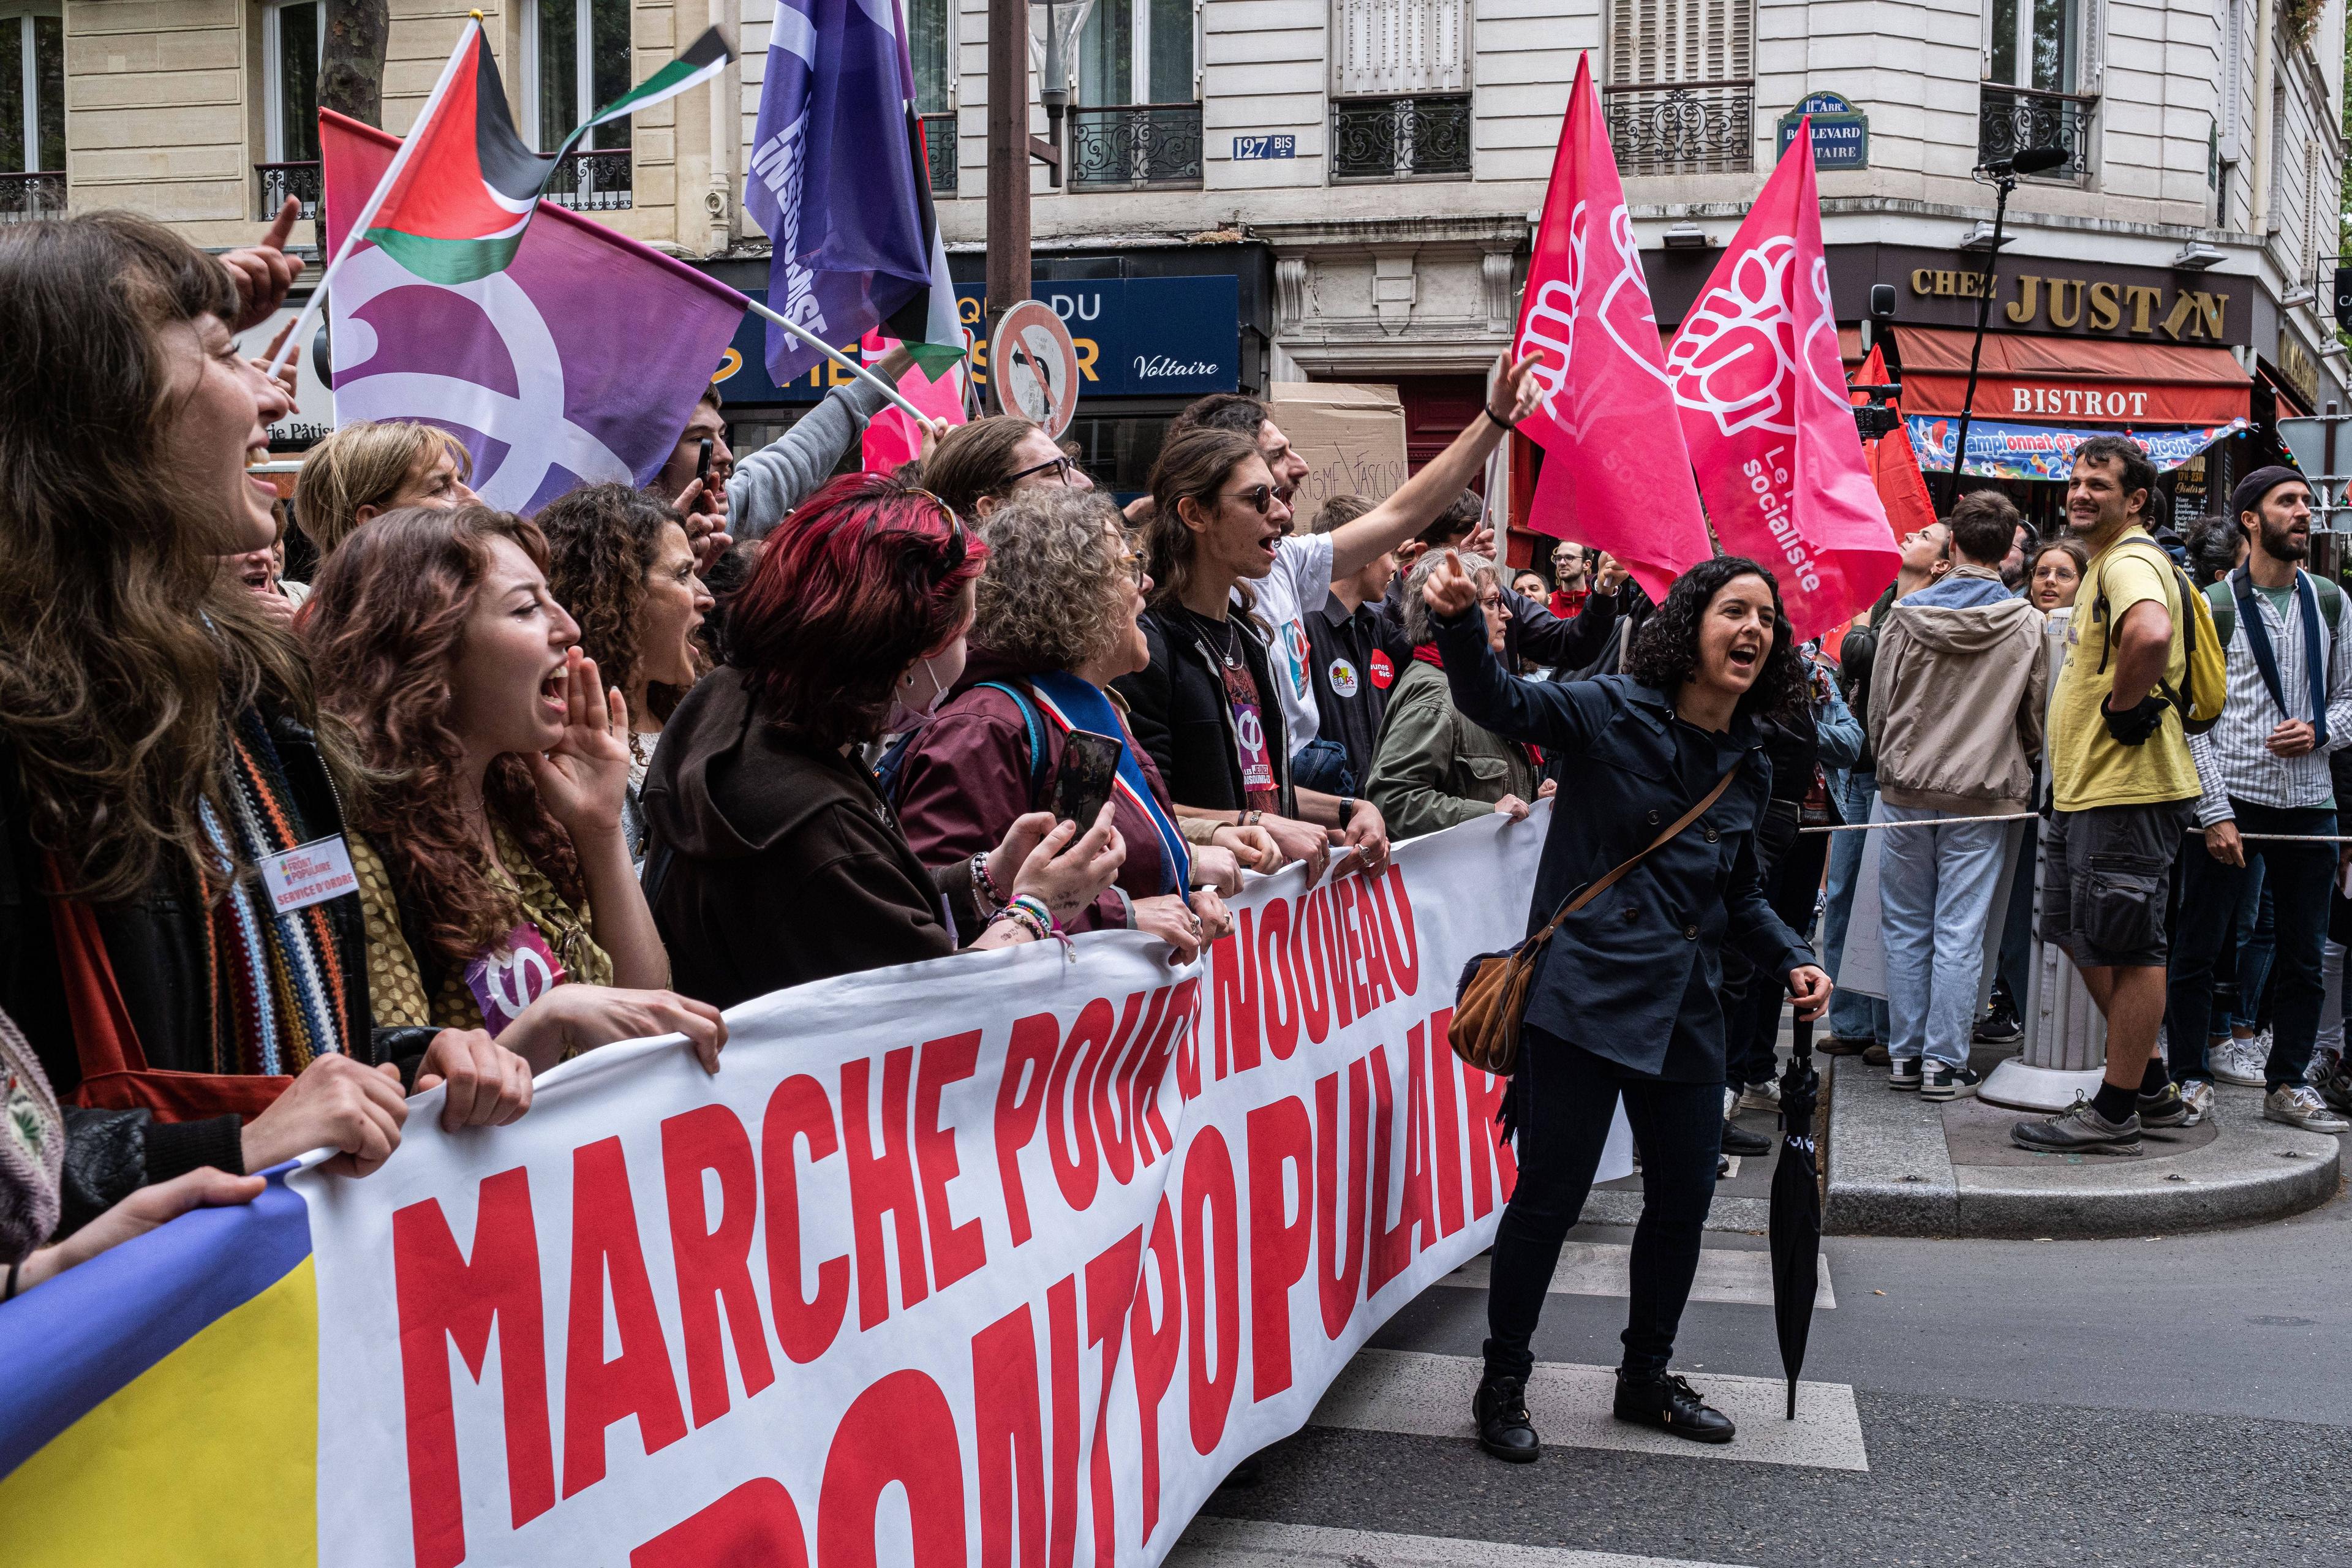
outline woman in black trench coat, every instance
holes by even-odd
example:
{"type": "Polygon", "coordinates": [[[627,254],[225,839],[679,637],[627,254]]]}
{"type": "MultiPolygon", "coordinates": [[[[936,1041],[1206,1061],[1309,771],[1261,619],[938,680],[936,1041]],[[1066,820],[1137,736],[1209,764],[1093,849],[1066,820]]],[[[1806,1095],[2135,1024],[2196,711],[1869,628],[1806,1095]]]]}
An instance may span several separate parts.
{"type": "Polygon", "coordinates": [[[1424,588],[1454,703],[1472,721],[1561,759],[1558,802],[1538,874],[1528,929],[1539,930],[1571,896],[1643,848],[1736,768],[1727,788],[1696,821],[1564,922],[1543,952],[1531,986],[1507,1114],[1516,1138],[1519,1176],[1493,1247],[1485,1373],[1473,1403],[1482,1447],[1501,1459],[1532,1462],[1540,1451],[1524,1398],[1532,1333],[1565,1237],[1580,1216],[1620,1096],[1643,1157],[1643,1209],[1631,1248],[1631,1300],[1614,1402],[1616,1416],[1703,1442],[1729,1442],[1735,1426],[1667,1368],[1714,1191],[1727,1069],[1720,954],[1727,941],[1765,973],[1785,975],[1803,1018],[1825,1007],[1832,983],[1760,893],[1753,842],[1771,782],[1759,722],[1802,700],[1802,676],[1772,576],[1751,560],[1710,560],[1684,574],[1634,640],[1627,672],[1574,683],[1528,682],[1507,673],[1488,650],[1475,585],[1450,562],[1424,588]]]}

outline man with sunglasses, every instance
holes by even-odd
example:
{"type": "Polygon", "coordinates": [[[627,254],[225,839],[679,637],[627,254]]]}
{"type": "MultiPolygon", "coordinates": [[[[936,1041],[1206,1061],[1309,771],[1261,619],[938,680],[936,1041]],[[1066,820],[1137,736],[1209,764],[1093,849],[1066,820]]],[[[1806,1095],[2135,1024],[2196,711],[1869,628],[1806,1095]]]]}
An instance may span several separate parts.
{"type": "MultiPolygon", "coordinates": [[[[1441,453],[1362,516],[1327,533],[1301,536],[1292,531],[1278,541],[1272,573],[1253,582],[1256,615],[1274,629],[1271,663],[1288,754],[1297,762],[1297,786],[1352,797],[1365,781],[1354,776],[1338,748],[1316,747],[1322,727],[1305,616],[1323,608],[1335,584],[1352,579],[1377,558],[1395,551],[1433,522],[1475,479],[1503,437],[1539,399],[1532,358],[1507,366],[1490,389],[1482,414],[1441,453]]],[[[1250,498],[1263,514],[1274,499],[1287,504],[1310,469],[1259,400],[1242,394],[1219,394],[1195,402],[1170,424],[1170,437],[1187,428],[1220,428],[1255,439],[1274,482],[1266,498],[1250,498]]],[[[1148,500],[1130,509],[1131,520],[1150,504],[1148,500]]]]}

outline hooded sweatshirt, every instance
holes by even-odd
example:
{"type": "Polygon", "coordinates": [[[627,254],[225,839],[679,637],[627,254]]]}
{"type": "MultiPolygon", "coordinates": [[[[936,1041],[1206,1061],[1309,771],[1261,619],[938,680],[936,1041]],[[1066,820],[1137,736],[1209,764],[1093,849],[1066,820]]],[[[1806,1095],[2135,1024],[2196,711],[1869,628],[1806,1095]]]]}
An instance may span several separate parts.
{"type": "Polygon", "coordinates": [[[2044,616],[2026,600],[2011,596],[1994,569],[1963,563],[1938,581],[1896,602],[1885,614],[1874,657],[1866,725],[1876,760],[1879,794],[1892,805],[1969,815],[1993,815],[2028,810],[2032,794],[2032,759],[2041,750],[2047,678],[2042,647],[2044,616]]]}
{"type": "Polygon", "coordinates": [[[806,981],[947,955],[982,930],[964,861],[928,869],[918,858],[860,761],[787,735],[769,720],[740,669],[725,666],[698,682],[667,722],[643,795],[650,837],[646,878],[654,917],[673,961],[676,990],[722,1007],[806,981]]]}

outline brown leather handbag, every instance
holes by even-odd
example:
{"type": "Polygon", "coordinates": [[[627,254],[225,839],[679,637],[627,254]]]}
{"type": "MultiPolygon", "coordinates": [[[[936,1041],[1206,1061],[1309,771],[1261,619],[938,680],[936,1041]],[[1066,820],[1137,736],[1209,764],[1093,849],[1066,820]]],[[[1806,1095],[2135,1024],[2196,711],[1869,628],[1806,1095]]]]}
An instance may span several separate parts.
{"type": "Polygon", "coordinates": [[[1538,956],[1565,920],[1601,895],[1654,852],[1685,830],[1719,799],[1741,768],[1737,762],[1705,796],[1661,832],[1649,845],[1569,899],[1549,922],[1513,950],[1479,955],[1467,967],[1448,1030],[1448,1041],[1455,1054],[1470,1065],[1496,1076],[1509,1076],[1516,1068],[1521,1024],[1538,956]]]}

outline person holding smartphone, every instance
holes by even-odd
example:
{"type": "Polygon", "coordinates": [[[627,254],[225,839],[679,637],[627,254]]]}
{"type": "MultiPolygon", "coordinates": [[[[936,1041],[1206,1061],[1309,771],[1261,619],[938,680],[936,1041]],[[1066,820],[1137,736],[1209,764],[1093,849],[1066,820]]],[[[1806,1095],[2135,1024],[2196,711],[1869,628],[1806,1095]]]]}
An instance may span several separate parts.
{"type": "Polygon", "coordinates": [[[928,864],[971,857],[997,843],[1012,822],[1033,810],[1050,810],[1060,820],[1090,821],[1107,801],[1127,853],[1117,878],[1071,925],[1075,930],[1136,929],[1165,940],[1176,963],[1188,963],[1231,925],[1219,891],[1238,890],[1241,855],[1271,851],[1249,829],[1178,818],[1156,765],[1128,729],[1124,701],[1109,689],[1112,679],[1142,668],[1148,657],[1138,619],[1149,584],[1113,501],[1097,491],[1024,491],[989,514],[982,528],[991,553],[977,587],[971,653],[948,702],[911,742],[892,781],[909,844],[928,864]]]}

